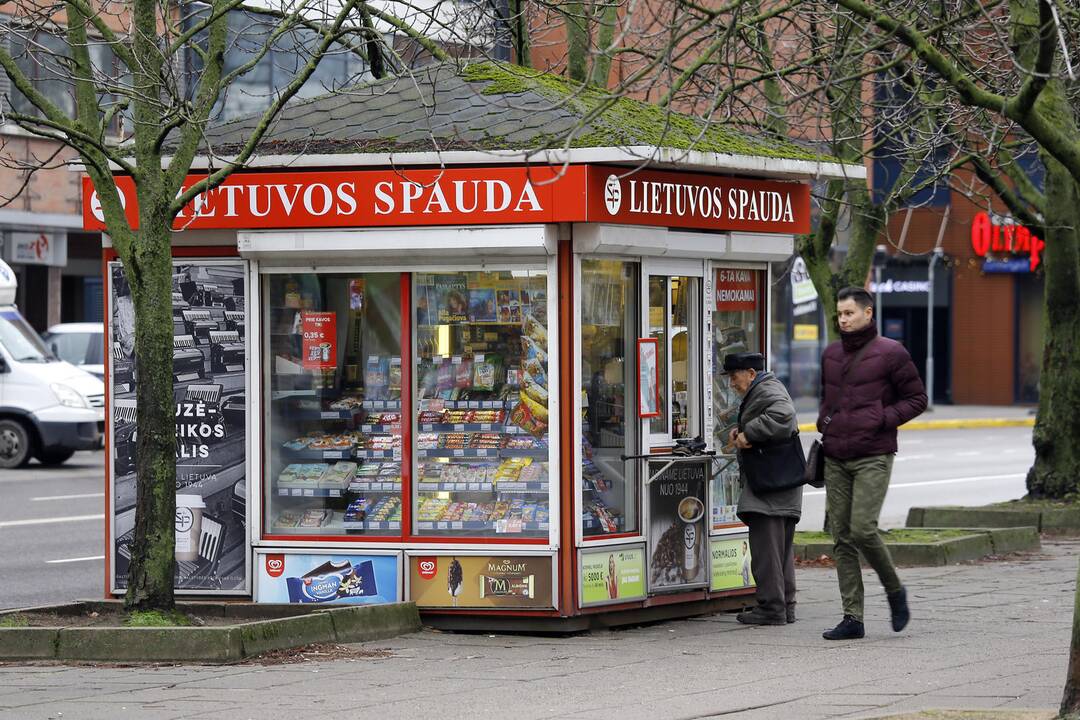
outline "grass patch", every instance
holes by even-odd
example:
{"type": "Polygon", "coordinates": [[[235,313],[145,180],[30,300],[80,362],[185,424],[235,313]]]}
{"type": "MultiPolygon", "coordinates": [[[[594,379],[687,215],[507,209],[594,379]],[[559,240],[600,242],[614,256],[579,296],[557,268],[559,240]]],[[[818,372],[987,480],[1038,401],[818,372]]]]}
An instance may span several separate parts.
{"type": "Polygon", "coordinates": [[[1037,498],[1031,498],[1028,496],[1018,499],[996,503],[989,506],[996,508],[1019,510],[1060,509],[1080,507],[1080,496],[1075,495],[1071,495],[1061,499],[1037,498]]]}
{"type": "Polygon", "coordinates": [[[20,628],[29,627],[30,623],[29,619],[20,614],[9,614],[11,615],[0,616],[0,628],[20,628]]]}
{"type": "MultiPolygon", "coordinates": [[[[965,529],[937,529],[899,528],[897,529],[879,531],[886,543],[922,544],[936,542],[971,535],[972,531],[965,529]]],[[[832,537],[828,533],[816,531],[795,532],[795,544],[809,544],[832,543],[832,537]]]]}
{"type": "Polygon", "coordinates": [[[145,611],[137,611],[129,614],[124,621],[125,625],[131,627],[168,627],[187,626],[192,624],[190,619],[181,613],[177,612],[145,611]]]}

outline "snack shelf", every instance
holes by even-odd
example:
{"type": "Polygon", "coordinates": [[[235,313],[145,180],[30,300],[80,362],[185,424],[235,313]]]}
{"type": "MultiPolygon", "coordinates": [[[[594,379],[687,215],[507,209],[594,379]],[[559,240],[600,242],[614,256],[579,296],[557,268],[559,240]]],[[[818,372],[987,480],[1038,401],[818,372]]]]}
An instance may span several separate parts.
{"type": "Polygon", "coordinates": [[[623,519],[620,515],[614,518],[616,526],[616,530],[605,530],[604,527],[594,515],[586,512],[583,516],[583,530],[598,530],[605,535],[614,532],[622,532],[623,528],[623,519]]]}
{"type": "Polygon", "coordinates": [[[534,493],[547,494],[549,490],[549,482],[524,482],[504,481],[499,483],[483,482],[421,482],[417,484],[417,490],[422,493],[441,492],[471,492],[490,493],[495,492],[518,493],[534,493]]]}
{"type": "Polygon", "coordinates": [[[366,400],[362,402],[363,409],[368,410],[390,411],[401,410],[401,400],[366,400]]]}
{"type": "Polygon", "coordinates": [[[361,531],[376,531],[401,530],[401,520],[375,521],[349,521],[347,520],[342,522],[344,530],[361,531]]]}
{"type": "Polygon", "coordinates": [[[431,404],[436,404],[445,409],[513,409],[519,402],[518,398],[503,400],[459,400],[455,401],[451,400],[442,400],[435,398],[426,398],[419,401],[421,411],[431,409],[431,404]]]}
{"type": "Polygon", "coordinates": [[[360,482],[353,481],[349,486],[347,490],[350,494],[369,493],[397,493],[401,491],[401,482],[380,482],[376,481],[360,482]]]}
{"type": "Polygon", "coordinates": [[[400,431],[400,427],[396,425],[381,425],[361,424],[358,429],[362,432],[373,434],[396,434],[400,431]]]}
{"type": "Polygon", "coordinates": [[[548,448],[528,449],[488,448],[474,448],[454,449],[446,448],[435,448],[433,449],[420,449],[416,451],[418,458],[468,458],[529,457],[542,460],[548,457],[548,448]]]}
{"type": "Polygon", "coordinates": [[[353,457],[363,459],[379,459],[400,460],[400,451],[390,450],[373,450],[359,449],[354,451],[353,457]]]}
{"type": "Polygon", "coordinates": [[[282,447],[282,452],[289,456],[291,459],[312,461],[329,460],[345,460],[353,458],[354,448],[315,449],[305,448],[297,450],[286,447],[282,447]]]}
{"type": "Polygon", "coordinates": [[[336,420],[355,421],[362,413],[361,409],[338,410],[322,410],[308,409],[300,408],[289,413],[298,419],[309,420],[336,420]]]}
{"type": "Polygon", "coordinates": [[[500,533],[536,532],[549,530],[549,522],[520,522],[520,529],[511,530],[507,529],[510,525],[507,520],[500,521],[420,521],[416,524],[419,530],[453,530],[486,531],[500,533]]]}
{"type": "Polygon", "coordinates": [[[287,487],[277,486],[277,495],[283,497],[342,497],[349,491],[339,488],[315,488],[293,487],[287,487]]]}

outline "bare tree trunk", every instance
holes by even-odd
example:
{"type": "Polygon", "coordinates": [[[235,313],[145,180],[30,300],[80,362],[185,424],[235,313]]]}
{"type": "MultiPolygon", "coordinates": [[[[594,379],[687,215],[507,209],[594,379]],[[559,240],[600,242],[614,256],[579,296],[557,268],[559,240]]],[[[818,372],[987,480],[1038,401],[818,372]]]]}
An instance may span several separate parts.
{"type": "Polygon", "coordinates": [[[170,296],[172,268],[170,235],[165,222],[141,229],[134,261],[125,268],[131,289],[135,312],[135,350],[138,371],[137,402],[139,410],[136,453],[136,521],[125,606],[129,610],[170,610],[174,607],[175,543],[175,413],[173,397],[172,306],[160,300],[170,296]]]}

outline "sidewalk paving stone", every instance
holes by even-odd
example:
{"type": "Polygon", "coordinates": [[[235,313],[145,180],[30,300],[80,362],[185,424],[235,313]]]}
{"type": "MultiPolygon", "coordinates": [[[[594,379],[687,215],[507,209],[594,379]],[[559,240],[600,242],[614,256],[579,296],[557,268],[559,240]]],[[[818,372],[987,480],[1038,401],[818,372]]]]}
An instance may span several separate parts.
{"type": "Polygon", "coordinates": [[[120,667],[0,666],[0,718],[26,720],[50,718],[168,720],[195,718],[281,720],[341,715],[391,720],[512,716],[517,720],[679,718],[737,717],[741,720],[868,718],[932,708],[1007,708],[1052,710],[1058,705],[1065,675],[1079,542],[1048,541],[1041,552],[1013,560],[900,570],[911,593],[913,622],[903,634],[889,631],[886,599],[872,572],[866,572],[867,639],[833,644],[820,638],[820,632],[840,619],[835,571],[827,568],[799,568],[799,621],[785,627],[742,627],[728,614],[562,637],[422,632],[356,647],[389,650],[391,656],[275,665],[120,667]]]}

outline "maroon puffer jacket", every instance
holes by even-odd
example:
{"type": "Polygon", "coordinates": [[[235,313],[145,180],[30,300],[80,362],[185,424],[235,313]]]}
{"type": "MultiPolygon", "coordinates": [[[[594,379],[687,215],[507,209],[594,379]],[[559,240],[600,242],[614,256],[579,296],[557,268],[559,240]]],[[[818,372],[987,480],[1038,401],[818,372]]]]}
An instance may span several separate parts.
{"type": "Polygon", "coordinates": [[[927,397],[924,386],[907,350],[899,342],[878,336],[872,324],[868,329],[845,335],[842,340],[829,345],[822,357],[822,398],[817,426],[822,435],[825,455],[837,459],[850,459],[897,452],[897,428],[921,414],[927,406],[927,397]],[[860,347],[869,342],[874,344],[863,353],[856,366],[845,372],[860,347]]]}

